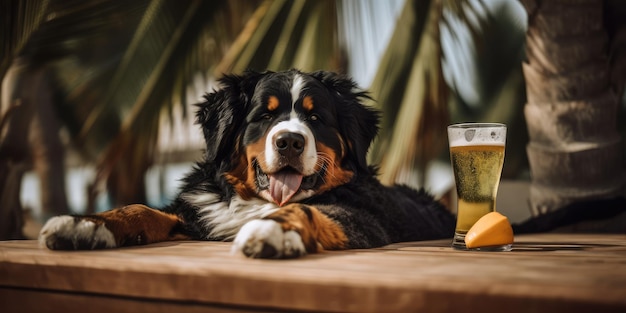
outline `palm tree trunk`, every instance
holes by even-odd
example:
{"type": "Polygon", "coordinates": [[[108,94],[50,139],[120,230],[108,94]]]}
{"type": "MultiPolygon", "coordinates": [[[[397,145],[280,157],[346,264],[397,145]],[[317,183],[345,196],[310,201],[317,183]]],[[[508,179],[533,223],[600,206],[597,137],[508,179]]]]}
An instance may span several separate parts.
{"type": "MultiPolygon", "coordinates": [[[[65,185],[65,147],[60,137],[61,123],[57,116],[54,100],[54,92],[52,72],[45,68],[40,68],[25,73],[25,81],[31,83],[30,88],[35,91],[32,97],[25,96],[21,99],[29,102],[35,114],[29,129],[29,143],[33,156],[34,171],[39,175],[42,210],[44,215],[45,220],[50,216],[65,214],[69,211],[65,185]]],[[[27,93],[30,89],[24,88],[22,92],[27,93]]]]}
{"type": "Polygon", "coordinates": [[[522,0],[528,14],[528,27],[526,37],[527,61],[523,66],[527,89],[527,101],[525,113],[530,139],[527,149],[532,178],[530,193],[531,208],[535,216],[556,210],[574,202],[612,197],[623,194],[624,179],[621,138],[617,130],[618,96],[611,90],[608,58],[606,49],[608,37],[603,23],[603,0],[522,0]]]}
{"type": "Polygon", "coordinates": [[[21,181],[24,174],[32,165],[40,179],[40,192],[43,217],[67,213],[67,200],[65,192],[64,159],[64,147],[59,137],[60,124],[55,113],[52,92],[50,72],[44,67],[30,67],[18,59],[12,64],[2,82],[2,101],[0,108],[0,240],[23,238],[22,229],[23,225],[22,208],[20,201],[21,181]]]}
{"type": "Polygon", "coordinates": [[[20,200],[21,184],[22,178],[27,169],[28,165],[26,161],[30,155],[28,148],[25,144],[27,131],[32,115],[25,106],[18,103],[13,103],[9,106],[2,105],[2,112],[0,116],[0,235],[0,240],[19,239],[25,238],[22,231],[24,224],[22,217],[22,213],[23,209],[20,200]]]}

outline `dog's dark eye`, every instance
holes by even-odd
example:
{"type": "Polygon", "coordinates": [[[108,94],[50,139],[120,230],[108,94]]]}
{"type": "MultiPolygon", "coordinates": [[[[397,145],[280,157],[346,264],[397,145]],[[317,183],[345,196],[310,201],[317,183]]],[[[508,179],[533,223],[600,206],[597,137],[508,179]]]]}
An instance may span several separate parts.
{"type": "Polygon", "coordinates": [[[272,115],[268,113],[265,113],[261,115],[261,119],[265,120],[269,120],[273,119],[273,115],[272,115]]]}
{"type": "Polygon", "coordinates": [[[311,114],[308,118],[309,121],[318,121],[320,119],[319,115],[315,114],[311,114]]]}

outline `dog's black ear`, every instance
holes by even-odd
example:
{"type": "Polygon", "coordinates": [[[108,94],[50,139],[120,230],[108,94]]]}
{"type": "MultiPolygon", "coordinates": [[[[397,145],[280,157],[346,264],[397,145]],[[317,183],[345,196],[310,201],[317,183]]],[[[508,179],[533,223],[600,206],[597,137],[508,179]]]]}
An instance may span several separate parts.
{"type": "Polygon", "coordinates": [[[359,89],[354,81],[347,76],[331,72],[323,71],[318,71],[311,74],[328,88],[331,95],[335,100],[336,107],[338,118],[339,130],[343,138],[348,144],[349,160],[357,160],[357,166],[362,170],[368,170],[367,160],[366,159],[369,148],[378,131],[380,117],[380,113],[376,110],[370,107],[365,106],[362,101],[370,98],[367,93],[359,89]]]}
{"type": "Polygon", "coordinates": [[[218,162],[231,159],[231,155],[235,150],[236,138],[241,130],[248,110],[250,106],[250,102],[256,85],[264,73],[259,73],[250,71],[240,75],[226,75],[219,80],[220,88],[204,96],[204,102],[198,104],[199,109],[196,114],[196,122],[202,127],[206,143],[206,153],[205,160],[208,162],[218,162]]]}

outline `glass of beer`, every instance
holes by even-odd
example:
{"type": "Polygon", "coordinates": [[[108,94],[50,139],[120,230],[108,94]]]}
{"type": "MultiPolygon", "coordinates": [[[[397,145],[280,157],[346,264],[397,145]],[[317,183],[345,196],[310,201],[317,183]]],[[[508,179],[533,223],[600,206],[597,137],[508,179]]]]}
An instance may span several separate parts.
{"type": "MultiPolygon", "coordinates": [[[[469,250],[465,244],[465,236],[474,223],[484,215],[496,210],[496,198],[501,174],[503,166],[506,137],[506,125],[497,123],[463,123],[448,126],[448,133],[451,163],[453,168],[458,198],[457,207],[457,220],[452,247],[461,250],[469,250]]],[[[477,249],[481,250],[503,251],[512,249],[510,245],[477,249]]]]}

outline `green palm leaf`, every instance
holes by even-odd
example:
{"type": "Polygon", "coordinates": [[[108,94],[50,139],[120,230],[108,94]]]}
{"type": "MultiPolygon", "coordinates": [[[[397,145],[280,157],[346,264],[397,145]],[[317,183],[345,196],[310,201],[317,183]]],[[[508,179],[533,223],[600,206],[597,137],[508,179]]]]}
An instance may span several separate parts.
{"type": "Polygon", "coordinates": [[[447,91],[440,65],[441,49],[439,42],[439,23],[441,15],[441,5],[437,0],[430,3],[407,1],[388,49],[384,56],[371,88],[373,98],[377,100],[379,107],[384,111],[380,135],[374,146],[370,159],[381,166],[381,180],[385,183],[403,182],[407,183],[411,181],[415,184],[423,184],[416,181],[414,168],[424,169],[427,162],[433,157],[429,152],[438,152],[442,142],[441,131],[447,122],[447,91]]]}
{"type": "Polygon", "coordinates": [[[306,71],[311,71],[320,69],[339,70],[341,61],[337,40],[336,8],[334,1],[324,0],[320,1],[302,0],[293,1],[278,0],[266,2],[259,7],[258,11],[251,19],[248,26],[242,33],[215,71],[216,76],[229,72],[239,73],[248,69],[277,71],[292,68],[296,68],[306,71]]]}

